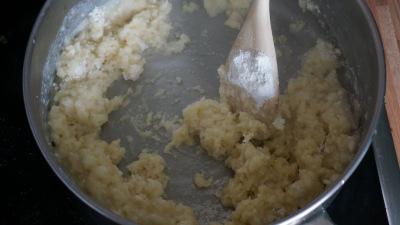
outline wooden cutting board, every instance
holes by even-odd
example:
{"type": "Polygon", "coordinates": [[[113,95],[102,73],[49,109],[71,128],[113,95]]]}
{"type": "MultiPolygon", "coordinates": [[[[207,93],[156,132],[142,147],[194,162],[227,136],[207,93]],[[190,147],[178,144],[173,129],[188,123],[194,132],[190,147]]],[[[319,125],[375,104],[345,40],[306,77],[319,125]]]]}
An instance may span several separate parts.
{"type": "Polygon", "coordinates": [[[387,81],[385,101],[385,105],[389,120],[393,140],[396,150],[398,161],[400,165],[400,47],[400,0],[367,0],[373,14],[378,25],[384,46],[386,59],[387,81]]]}

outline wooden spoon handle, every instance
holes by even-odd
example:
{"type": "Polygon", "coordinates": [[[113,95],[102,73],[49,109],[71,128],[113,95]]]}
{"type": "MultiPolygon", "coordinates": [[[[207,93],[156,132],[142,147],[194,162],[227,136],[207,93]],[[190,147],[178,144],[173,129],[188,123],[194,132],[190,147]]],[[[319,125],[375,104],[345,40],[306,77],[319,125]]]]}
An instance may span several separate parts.
{"type": "Polygon", "coordinates": [[[271,57],[275,57],[275,51],[272,33],[271,31],[270,14],[270,0],[255,0],[252,4],[248,12],[247,17],[237,38],[233,47],[235,48],[253,50],[257,50],[269,55],[271,57]]]}

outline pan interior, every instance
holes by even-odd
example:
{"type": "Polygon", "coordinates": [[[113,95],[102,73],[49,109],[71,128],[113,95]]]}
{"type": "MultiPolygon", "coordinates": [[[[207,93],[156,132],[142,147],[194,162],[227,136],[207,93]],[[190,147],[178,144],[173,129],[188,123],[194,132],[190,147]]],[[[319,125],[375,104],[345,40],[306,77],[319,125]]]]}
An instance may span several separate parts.
{"type": "MultiPolygon", "coordinates": [[[[168,198],[176,200],[194,208],[201,224],[226,218],[229,213],[229,209],[223,208],[214,194],[231,175],[231,171],[220,162],[211,158],[197,147],[184,147],[174,155],[163,153],[164,147],[170,141],[171,133],[159,126],[161,122],[175,120],[187,105],[204,97],[218,99],[219,80],[216,70],[224,62],[238,31],[224,26],[225,15],[209,18],[203,8],[191,14],[182,14],[182,0],[171,0],[173,7],[170,18],[176,32],[188,34],[192,41],[181,54],[166,56],[149,53],[146,57],[147,62],[143,73],[137,82],[116,81],[108,91],[110,97],[125,93],[130,87],[134,93],[123,107],[111,114],[108,123],[104,126],[101,136],[108,141],[121,138],[121,145],[127,149],[125,158],[120,165],[121,169],[134,160],[142,150],[160,153],[167,162],[170,180],[167,190],[168,198]],[[215,185],[211,188],[199,191],[193,184],[193,175],[201,170],[214,178],[219,185],[215,185]],[[151,132],[145,139],[143,132],[151,132]]],[[[334,3],[325,4],[321,1],[316,1],[321,6],[319,13],[304,12],[294,0],[271,0],[271,19],[276,48],[279,53],[278,64],[281,92],[286,88],[287,81],[295,75],[301,64],[301,56],[315,44],[318,38],[332,42],[343,50],[343,59],[344,65],[339,75],[344,86],[362,103],[361,111],[366,112],[362,125],[369,120],[370,115],[366,109],[366,105],[374,100],[372,95],[369,100],[360,97],[367,86],[357,79],[362,69],[368,62],[357,61],[344,33],[336,29],[341,20],[331,21],[329,16],[341,9],[334,3]]],[[[53,81],[57,58],[65,40],[69,39],[85,16],[96,6],[101,5],[106,1],[82,1],[74,5],[65,18],[62,28],[58,30],[45,64],[41,91],[43,122],[44,127],[46,123],[46,114],[54,94],[53,81]]]]}

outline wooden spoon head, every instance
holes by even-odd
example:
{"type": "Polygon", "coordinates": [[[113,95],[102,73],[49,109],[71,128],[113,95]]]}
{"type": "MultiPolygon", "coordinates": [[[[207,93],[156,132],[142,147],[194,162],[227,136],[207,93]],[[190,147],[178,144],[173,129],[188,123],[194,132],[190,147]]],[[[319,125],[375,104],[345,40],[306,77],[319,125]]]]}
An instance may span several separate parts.
{"type": "Polygon", "coordinates": [[[263,52],[255,50],[245,50],[237,49],[231,51],[227,65],[219,71],[220,77],[220,95],[222,99],[231,106],[234,111],[245,111],[255,116],[259,119],[265,122],[271,122],[275,114],[277,106],[279,93],[279,83],[276,57],[268,55],[263,52]]]}
{"type": "Polygon", "coordinates": [[[220,71],[220,97],[224,100],[236,111],[244,111],[254,115],[257,118],[265,122],[271,122],[275,115],[278,101],[279,91],[279,84],[277,62],[270,20],[269,5],[269,0],[254,0],[246,18],[229,55],[225,69],[220,71]]]}

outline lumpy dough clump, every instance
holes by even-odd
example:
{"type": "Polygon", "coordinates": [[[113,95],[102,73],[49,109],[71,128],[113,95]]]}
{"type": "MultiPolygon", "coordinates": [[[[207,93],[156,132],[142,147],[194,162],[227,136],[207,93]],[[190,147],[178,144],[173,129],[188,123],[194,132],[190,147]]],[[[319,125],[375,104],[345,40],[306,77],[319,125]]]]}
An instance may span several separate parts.
{"type": "Polygon", "coordinates": [[[239,29],[241,25],[244,20],[251,2],[251,0],[203,0],[203,4],[205,9],[207,13],[210,17],[214,17],[224,12],[225,12],[227,18],[225,22],[225,25],[234,29],[239,29]]]}
{"type": "Polygon", "coordinates": [[[167,19],[171,6],[168,2],[152,0],[122,0],[102,8],[96,8],[85,23],[81,32],[67,44],[61,55],[58,65],[57,76],[62,79],[60,91],[56,94],[49,115],[49,123],[51,130],[51,138],[56,150],[56,154],[60,160],[70,172],[82,189],[100,203],[122,216],[129,218],[142,225],[196,225],[197,221],[191,208],[168,200],[163,197],[168,178],[165,173],[165,162],[158,154],[141,153],[136,160],[127,167],[128,173],[124,174],[117,166],[123,157],[125,150],[118,139],[109,143],[100,138],[101,127],[107,122],[109,113],[117,109],[122,103],[123,97],[119,96],[111,99],[105,97],[106,92],[111,83],[120,77],[130,80],[136,80],[142,72],[145,61],[141,54],[149,47],[168,54],[181,51],[185,44],[189,41],[187,36],[182,34],[179,39],[172,42],[167,42],[171,27],[167,19]]]}
{"type": "Polygon", "coordinates": [[[341,53],[330,44],[319,40],[316,46],[305,55],[303,65],[297,78],[290,80],[287,88],[284,94],[280,96],[278,115],[279,119],[285,121],[284,126],[276,126],[262,123],[245,112],[232,112],[226,103],[207,99],[203,99],[188,106],[183,113],[184,123],[175,133],[169,147],[195,143],[198,139],[200,144],[209,155],[217,159],[224,160],[227,166],[231,168],[235,174],[219,194],[220,199],[225,206],[234,208],[231,218],[226,224],[231,225],[257,225],[266,224],[284,216],[304,206],[319,194],[340,175],[353,157],[358,139],[356,116],[352,113],[346,92],[339,83],[336,71],[339,64],[337,57],[341,53]]]}
{"type": "Polygon", "coordinates": [[[199,188],[207,188],[211,186],[213,182],[213,180],[210,176],[210,178],[208,178],[201,172],[194,174],[194,184],[199,188]]]}

